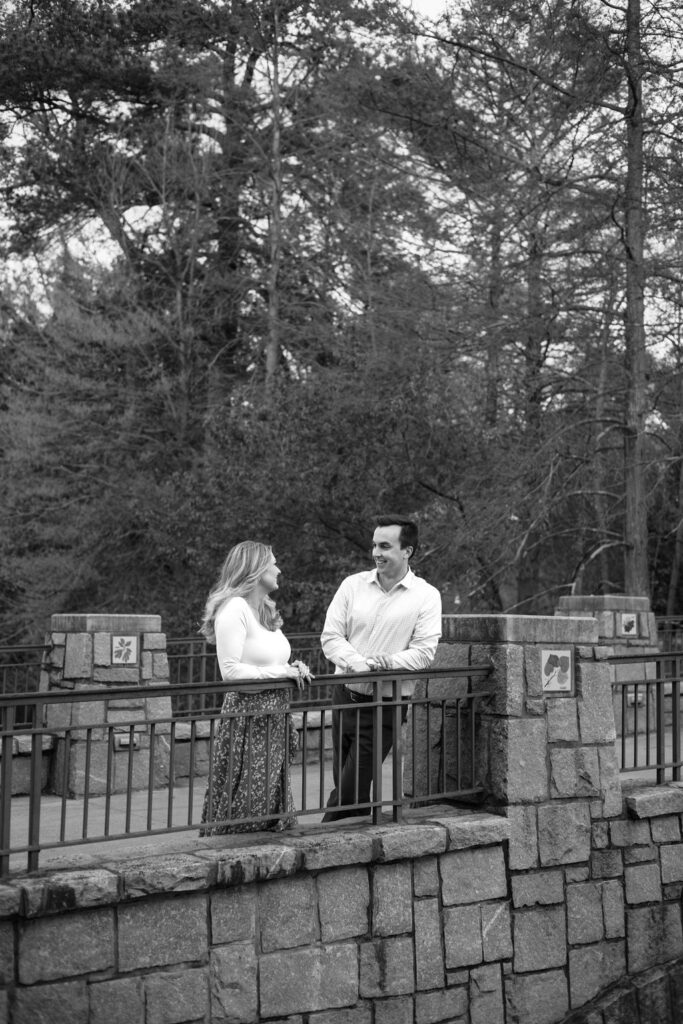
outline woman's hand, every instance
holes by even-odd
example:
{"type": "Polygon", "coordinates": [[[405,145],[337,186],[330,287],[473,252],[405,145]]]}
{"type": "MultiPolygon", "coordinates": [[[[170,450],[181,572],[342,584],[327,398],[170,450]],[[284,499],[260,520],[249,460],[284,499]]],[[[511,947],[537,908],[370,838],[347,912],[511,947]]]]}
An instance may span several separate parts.
{"type": "Polygon", "coordinates": [[[296,685],[299,690],[303,690],[304,686],[309,683],[313,677],[308,667],[304,662],[297,660],[292,663],[289,667],[289,676],[294,680],[296,685]]]}

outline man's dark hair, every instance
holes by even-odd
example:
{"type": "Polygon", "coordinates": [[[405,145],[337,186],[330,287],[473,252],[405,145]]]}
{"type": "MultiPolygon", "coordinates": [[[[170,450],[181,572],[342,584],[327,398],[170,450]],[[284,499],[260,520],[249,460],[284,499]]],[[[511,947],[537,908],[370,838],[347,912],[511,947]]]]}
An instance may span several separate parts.
{"type": "Polygon", "coordinates": [[[396,525],[400,527],[399,542],[401,548],[412,547],[412,551],[411,558],[415,555],[418,547],[418,527],[416,522],[408,517],[396,514],[383,514],[375,517],[375,526],[382,527],[396,525]]]}

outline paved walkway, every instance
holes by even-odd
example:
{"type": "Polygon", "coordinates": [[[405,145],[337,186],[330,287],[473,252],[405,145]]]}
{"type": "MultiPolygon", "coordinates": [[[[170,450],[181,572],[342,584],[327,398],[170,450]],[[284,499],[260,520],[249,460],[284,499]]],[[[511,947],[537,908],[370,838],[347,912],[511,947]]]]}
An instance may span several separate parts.
{"type": "MultiPolygon", "coordinates": [[[[203,839],[197,835],[207,779],[198,777],[192,792],[187,785],[177,787],[169,793],[167,788],[153,791],[149,802],[147,791],[134,791],[128,804],[125,794],[114,794],[107,803],[104,797],[91,798],[86,805],[82,800],[43,794],[41,802],[40,844],[55,843],[59,845],[41,849],[39,863],[41,869],[92,867],[112,859],[133,854],[143,856],[169,852],[187,851],[197,845],[215,844],[216,839],[203,839]],[[83,843],[83,833],[96,836],[134,833],[125,838],[83,843]],[[170,824],[176,831],[151,836],[147,834],[153,828],[166,829],[170,824]]],[[[301,765],[293,765],[290,772],[294,803],[297,808],[314,807],[319,810],[308,812],[297,811],[299,831],[319,826],[323,817],[319,807],[324,803],[332,785],[331,763],[325,762],[322,771],[319,764],[309,764],[304,772],[301,765]]],[[[14,849],[28,844],[29,797],[18,796],[12,799],[11,844],[14,849]]],[[[27,852],[19,852],[10,857],[10,872],[25,872],[27,865],[27,852]]],[[[392,759],[390,755],[383,767],[383,794],[392,793],[392,759]]],[[[370,815],[351,819],[354,824],[370,820],[370,815]]]]}

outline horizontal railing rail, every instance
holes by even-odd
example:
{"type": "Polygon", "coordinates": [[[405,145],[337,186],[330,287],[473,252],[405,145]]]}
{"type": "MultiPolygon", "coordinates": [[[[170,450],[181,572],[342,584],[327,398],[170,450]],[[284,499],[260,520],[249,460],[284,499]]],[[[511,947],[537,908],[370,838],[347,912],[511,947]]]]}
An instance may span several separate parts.
{"type": "MultiPolygon", "coordinates": [[[[37,870],[42,850],[202,830],[201,812],[220,722],[236,720],[236,714],[219,710],[194,710],[181,721],[170,710],[171,696],[196,692],[195,683],[113,687],[0,696],[3,727],[0,731],[0,876],[14,870],[37,870]],[[22,743],[26,748],[30,766],[27,796],[12,799],[13,754],[22,743]],[[16,704],[28,701],[34,710],[33,726],[16,723],[16,704]],[[157,712],[152,720],[127,704],[142,699],[157,712]],[[49,785],[45,786],[45,757],[50,758],[49,785]],[[158,714],[162,701],[169,702],[165,713],[158,714]],[[117,720],[107,720],[112,707],[117,720]]],[[[406,804],[479,799],[483,791],[477,776],[478,741],[477,728],[481,706],[492,696],[487,684],[490,665],[425,670],[420,673],[382,672],[348,677],[326,675],[315,679],[306,697],[286,711],[288,727],[301,732],[301,765],[296,776],[289,766],[296,815],[300,818],[321,816],[332,784],[329,737],[333,709],[343,707],[345,714],[358,715],[358,704],[320,706],[315,690],[340,682],[372,681],[375,698],[361,706],[372,710],[378,723],[385,707],[393,708],[393,747],[390,792],[384,792],[381,770],[376,772],[371,800],[344,806],[369,814],[377,822],[384,811],[399,821],[406,804]],[[412,707],[411,743],[412,761],[406,796],[403,791],[404,730],[401,726],[401,683],[427,680],[427,685],[407,700],[412,707]],[[423,749],[427,764],[420,779],[415,754],[423,749]],[[381,700],[379,686],[389,682],[393,697],[381,700]],[[421,713],[424,719],[419,732],[416,719],[421,713]]],[[[286,817],[280,814],[207,819],[205,826],[242,826],[286,817]]],[[[234,683],[206,682],[206,693],[223,697],[228,689],[262,687],[263,680],[234,683]]],[[[290,680],[268,681],[269,688],[291,690],[290,680]]],[[[257,787],[259,778],[249,765],[251,782],[257,787]]],[[[374,763],[381,765],[381,755],[375,750],[374,763]]]]}
{"type": "Polygon", "coordinates": [[[617,747],[621,772],[633,773],[655,770],[657,785],[669,781],[680,781],[682,760],[681,755],[681,687],[683,683],[683,654],[657,652],[614,656],[608,659],[610,665],[614,667],[616,677],[612,683],[617,734],[617,747]],[[619,679],[619,667],[627,669],[619,679]]]}

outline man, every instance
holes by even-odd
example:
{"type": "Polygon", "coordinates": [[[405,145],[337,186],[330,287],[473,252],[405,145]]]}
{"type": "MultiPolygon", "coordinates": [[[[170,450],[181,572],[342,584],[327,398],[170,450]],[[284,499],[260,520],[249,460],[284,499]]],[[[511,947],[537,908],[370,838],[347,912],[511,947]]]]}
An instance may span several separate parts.
{"type": "MultiPolygon", "coordinates": [[[[441,633],[441,599],[439,591],[411,571],[410,562],[418,547],[418,531],[416,523],[402,516],[384,515],[377,518],[372,551],[376,569],[351,575],[343,581],[329,606],[321,638],[323,652],[336,666],[336,673],[367,673],[375,669],[422,670],[431,665],[441,633]]],[[[329,796],[323,821],[368,813],[367,809],[351,810],[343,805],[369,802],[372,778],[373,708],[362,706],[373,699],[373,683],[361,681],[333,687],[333,704],[353,704],[353,712],[332,711],[334,789],[329,796]]],[[[392,708],[389,704],[383,709],[381,746],[383,762],[392,746],[392,708]]],[[[410,697],[414,684],[408,680],[402,682],[402,696],[410,697]]],[[[383,700],[391,700],[391,682],[382,683],[383,700]]],[[[400,720],[405,721],[407,710],[404,704],[400,720]]]]}

